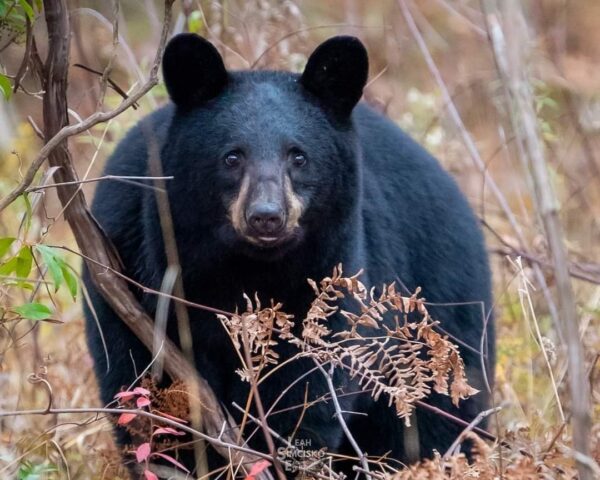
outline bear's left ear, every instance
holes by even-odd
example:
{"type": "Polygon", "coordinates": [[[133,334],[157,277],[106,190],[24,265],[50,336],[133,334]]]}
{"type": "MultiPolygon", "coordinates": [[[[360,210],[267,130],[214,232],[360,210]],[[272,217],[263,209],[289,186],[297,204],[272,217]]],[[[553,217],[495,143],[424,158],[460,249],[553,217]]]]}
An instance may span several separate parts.
{"type": "Polygon", "coordinates": [[[228,82],[228,75],[221,56],[217,50],[210,42],[195,34],[183,33],[173,37],[166,46],[162,64],[164,80],[171,100],[180,108],[190,108],[217,96],[228,82]]]}
{"type": "Polygon", "coordinates": [[[358,38],[350,36],[336,36],[322,43],[312,54],[309,58],[305,69],[300,79],[300,83],[308,90],[322,101],[325,106],[331,109],[334,113],[343,117],[349,116],[361,97],[368,75],[368,58],[366,49],[358,38]]]}

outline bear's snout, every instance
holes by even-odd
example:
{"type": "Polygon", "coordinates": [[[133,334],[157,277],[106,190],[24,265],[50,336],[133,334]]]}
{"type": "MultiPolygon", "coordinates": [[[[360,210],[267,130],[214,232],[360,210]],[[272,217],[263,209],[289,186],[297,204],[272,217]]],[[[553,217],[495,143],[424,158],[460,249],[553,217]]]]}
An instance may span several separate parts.
{"type": "Polygon", "coordinates": [[[272,176],[268,178],[253,178],[247,173],[242,180],[237,196],[230,206],[229,211],[229,218],[236,232],[248,242],[265,247],[278,245],[286,242],[297,234],[299,227],[299,222],[303,209],[303,203],[298,195],[294,191],[290,178],[286,175],[279,179],[272,176]]]}
{"type": "Polygon", "coordinates": [[[282,205],[272,202],[257,202],[250,206],[246,212],[246,221],[250,228],[250,234],[256,235],[261,239],[275,239],[281,232],[285,224],[286,215],[282,205]]]}

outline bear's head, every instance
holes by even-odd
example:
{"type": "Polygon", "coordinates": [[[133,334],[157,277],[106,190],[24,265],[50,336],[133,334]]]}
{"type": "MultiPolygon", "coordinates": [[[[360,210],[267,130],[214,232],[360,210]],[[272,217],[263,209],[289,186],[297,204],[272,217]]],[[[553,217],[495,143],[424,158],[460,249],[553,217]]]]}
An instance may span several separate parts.
{"type": "Polygon", "coordinates": [[[352,121],[352,111],[361,97],[368,73],[367,51],[357,38],[344,36],[331,38],[322,44],[312,53],[302,74],[266,71],[227,71],[220,53],[210,42],[194,34],[181,34],[174,37],[166,47],[163,62],[164,80],[175,110],[161,156],[165,174],[175,176],[167,185],[172,213],[178,233],[192,239],[203,233],[237,251],[260,258],[279,258],[299,245],[306,239],[325,231],[327,227],[346,220],[356,206],[360,182],[360,154],[352,121]]]}

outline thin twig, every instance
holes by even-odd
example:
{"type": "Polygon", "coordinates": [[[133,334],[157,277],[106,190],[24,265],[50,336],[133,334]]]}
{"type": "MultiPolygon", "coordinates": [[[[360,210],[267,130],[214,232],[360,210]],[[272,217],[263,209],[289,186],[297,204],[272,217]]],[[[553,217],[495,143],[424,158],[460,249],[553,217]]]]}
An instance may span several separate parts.
{"type": "Polygon", "coordinates": [[[16,74],[14,80],[13,93],[16,93],[28,69],[32,51],[33,37],[33,32],[31,22],[28,16],[25,17],[26,23],[26,43],[25,52],[22,61],[16,74]]]}
{"type": "Polygon", "coordinates": [[[161,296],[183,304],[184,305],[217,314],[232,317],[233,313],[193,302],[161,291],[153,289],[142,284],[123,274],[118,270],[100,262],[99,262],[91,257],[68,247],[55,245],[47,245],[55,248],[64,250],[79,256],[87,262],[91,263],[97,266],[98,268],[106,270],[106,274],[111,273],[140,289],[143,293],[161,296]]]}
{"type": "Polygon", "coordinates": [[[367,478],[370,478],[370,471],[366,455],[362,451],[352,434],[343,416],[343,413],[333,383],[332,377],[334,368],[334,363],[331,364],[329,373],[326,371],[317,360],[313,358],[313,360],[325,378],[329,389],[336,414],[337,419],[353,449],[356,453],[363,469],[366,473],[367,478]]]}
{"type": "Polygon", "coordinates": [[[158,73],[168,33],[168,25],[163,31],[159,45],[153,62],[148,80],[142,85],[135,89],[127,99],[123,100],[119,106],[112,110],[107,112],[97,112],[91,115],[81,122],[76,124],[62,127],[52,138],[50,138],[40,151],[28,169],[19,185],[0,201],[0,213],[29,187],[33,181],[37,172],[47,158],[54,149],[61,145],[63,141],[72,136],[81,133],[99,123],[105,122],[121,114],[139,100],[158,83],[158,73]]]}
{"type": "MultiPolygon", "coordinates": [[[[44,118],[44,135],[47,141],[24,180],[1,204],[0,209],[7,205],[30,185],[36,170],[47,156],[51,167],[59,167],[55,175],[57,184],[78,181],[66,140],[69,136],[84,131],[94,124],[112,118],[130,106],[158,81],[158,71],[170,29],[170,22],[174,0],[164,0],[164,18],[160,41],[148,81],[116,109],[106,113],[97,113],[73,126],[68,126],[67,79],[69,60],[70,33],[69,14],[66,0],[44,0],[44,7],[48,36],[48,57],[43,68],[44,88],[43,108],[44,118]]],[[[87,203],[79,185],[64,185],[57,188],[57,194],[64,209],[65,215],[82,255],[87,259],[86,264],[95,287],[111,308],[148,350],[152,351],[154,337],[152,320],[118,272],[122,265],[115,247],[89,212],[87,203]],[[99,266],[106,265],[111,269],[99,266]]],[[[220,443],[212,443],[218,453],[233,464],[251,465],[261,457],[231,449],[231,444],[238,444],[236,423],[222,406],[208,382],[185,358],[171,339],[165,339],[164,346],[165,369],[171,378],[185,380],[190,386],[190,395],[198,397],[203,409],[203,430],[208,437],[219,437],[220,443]]],[[[269,470],[264,470],[256,477],[265,480],[271,477],[269,470]]]]}
{"type": "Polygon", "coordinates": [[[11,411],[0,411],[0,418],[30,415],[69,414],[99,413],[120,415],[123,414],[132,414],[151,419],[162,423],[183,431],[208,442],[212,445],[226,449],[230,449],[249,454],[260,458],[271,459],[269,455],[232,443],[224,441],[219,438],[210,436],[200,431],[194,429],[180,422],[144,410],[134,409],[106,408],[89,408],[51,408],[11,411]]]}
{"type": "MultiPolygon", "coordinates": [[[[104,100],[108,83],[109,77],[113,67],[113,63],[116,56],[117,50],[119,43],[119,0],[113,0],[113,18],[112,25],[113,35],[112,50],[108,60],[108,62],[101,76],[100,85],[100,92],[98,98],[97,110],[101,110],[104,100]]],[[[135,104],[131,106],[135,108],[135,104]]]]}
{"type": "MultiPolygon", "coordinates": [[[[113,90],[119,94],[123,99],[127,99],[129,96],[120,86],[109,77],[108,76],[106,80],[113,90]]],[[[80,63],[76,63],[72,66],[80,68],[88,72],[93,73],[97,75],[102,77],[103,73],[99,71],[80,63]]],[[[132,104],[132,108],[135,109],[139,108],[139,105],[136,103],[132,104]]]]}
{"type": "MultiPolygon", "coordinates": [[[[600,285],[600,264],[591,263],[589,264],[571,261],[569,267],[569,272],[572,277],[596,285],[600,285]],[[598,275],[594,275],[593,269],[599,271],[598,275]],[[590,273],[586,272],[586,268],[592,270],[590,273]]],[[[493,248],[489,251],[502,256],[520,256],[529,264],[535,263],[545,269],[549,269],[553,268],[551,261],[544,259],[524,250],[519,249],[508,244],[506,246],[493,248]]]]}
{"type": "MultiPolygon", "coordinates": [[[[490,189],[514,231],[521,246],[527,245],[523,231],[510,207],[508,202],[488,170],[486,164],[481,157],[473,139],[467,130],[445,82],[435,63],[422,35],[417,26],[405,0],[397,0],[398,5],[409,29],[422,54],[424,59],[442,94],[444,102],[447,106],[449,114],[458,129],[464,144],[474,163],[483,175],[484,182],[490,189]]],[[[558,325],[559,321],[554,301],[548,291],[546,280],[541,269],[538,265],[532,265],[536,279],[541,286],[554,322],[558,325]]]]}
{"type": "MultiPolygon", "coordinates": [[[[307,472],[312,476],[314,475],[318,477],[326,480],[337,479],[341,479],[341,475],[331,469],[323,462],[323,466],[328,469],[328,476],[325,476],[318,473],[314,472],[310,469],[306,469],[300,464],[296,466],[301,470],[307,472]]],[[[247,412],[248,411],[237,404],[238,403],[233,402],[232,405],[234,408],[243,413],[253,422],[260,427],[262,427],[262,423],[260,419],[247,412]]],[[[287,439],[277,433],[276,431],[269,427],[267,427],[272,436],[276,438],[284,444],[289,448],[296,449],[296,447],[287,439]]],[[[294,438],[294,435],[291,435],[290,438],[294,438]]]]}
{"type": "Polygon", "coordinates": [[[294,36],[307,32],[322,29],[337,29],[346,28],[369,29],[382,28],[377,26],[360,25],[344,23],[337,23],[333,24],[321,25],[301,28],[288,33],[278,39],[265,48],[257,58],[250,64],[249,69],[252,70],[256,68],[264,56],[276,47],[282,42],[294,36]]]}
{"type": "Polygon", "coordinates": [[[244,318],[242,316],[242,331],[243,351],[246,365],[246,369],[250,378],[252,396],[260,419],[260,425],[263,431],[265,440],[273,461],[278,477],[282,480],[286,480],[280,461],[276,454],[275,445],[267,421],[263,404],[258,390],[256,373],[253,367],[247,328],[244,318]]]}
{"type": "Polygon", "coordinates": [[[147,181],[159,179],[162,180],[173,180],[173,176],[154,177],[146,176],[128,176],[104,175],[104,176],[88,179],[42,185],[27,188],[25,192],[35,192],[47,189],[70,185],[78,185],[97,182],[105,180],[112,180],[121,181],[125,183],[128,183],[142,187],[155,189],[156,187],[142,183],[131,181],[134,180],[147,181]]]}
{"type": "Polygon", "coordinates": [[[520,304],[524,319],[528,326],[532,336],[537,343],[541,351],[544,358],[550,379],[558,410],[562,421],[566,420],[558,390],[557,384],[550,360],[549,354],[543,339],[531,297],[530,290],[531,283],[525,274],[521,258],[517,257],[515,261],[510,260],[514,268],[520,279],[521,284],[518,293],[520,304]],[[530,323],[533,323],[533,330],[530,323]]]}
{"type": "Polygon", "coordinates": [[[486,418],[491,415],[499,412],[503,408],[500,406],[493,408],[480,412],[459,435],[448,449],[444,455],[444,460],[454,455],[456,451],[460,445],[463,441],[467,433],[471,431],[480,423],[486,418]]]}

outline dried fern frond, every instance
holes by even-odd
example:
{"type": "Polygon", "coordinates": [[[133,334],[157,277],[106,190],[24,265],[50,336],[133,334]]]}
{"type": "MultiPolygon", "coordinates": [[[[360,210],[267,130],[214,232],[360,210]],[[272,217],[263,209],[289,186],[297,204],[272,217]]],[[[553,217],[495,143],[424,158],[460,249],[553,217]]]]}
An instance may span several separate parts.
{"type": "Polygon", "coordinates": [[[457,346],[435,330],[436,323],[430,317],[422,298],[418,297],[420,289],[410,296],[402,296],[396,291],[395,284],[384,285],[380,294],[376,296],[375,289],[368,290],[359,279],[361,272],[345,278],[341,264],[334,268],[332,275],[318,282],[307,280],[316,294],[303,321],[300,335],[293,332],[292,316],[282,312],[282,304],[272,302],[270,307],[263,309],[257,295],[253,302],[245,295],[247,311],[230,317],[218,316],[229,333],[236,350],[240,352],[246,342],[251,355],[251,366],[244,361],[244,356],[239,354],[243,368],[237,372],[247,382],[253,374],[259,374],[265,366],[278,364],[279,356],[274,348],[281,339],[298,347],[303,356],[311,356],[321,363],[327,361],[347,370],[364,390],[369,390],[376,400],[385,394],[398,415],[408,424],[417,402],[427,397],[433,391],[450,396],[455,404],[478,391],[468,385],[462,360],[457,346]],[[348,321],[349,329],[333,334],[328,322],[333,314],[339,314],[348,321]],[[393,329],[386,324],[385,314],[395,315],[393,329]],[[379,330],[384,335],[368,336],[367,332],[379,330]],[[356,312],[350,311],[347,306],[356,305],[356,312]],[[346,309],[341,309],[339,303],[343,298],[346,309]]]}
{"type": "Polygon", "coordinates": [[[314,281],[308,280],[316,294],[308,315],[303,321],[303,338],[307,343],[305,350],[311,345],[319,347],[317,355],[321,360],[324,356],[336,364],[345,366],[363,389],[370,389],[375,400],[385,393],[389,398],[389,404],[395,406],[397,414],[408,423],[417,401],[426,398],[433,391],[450,396],[454,404],[478,392],[468,385],[462,360],[457,346],[433,329],[438,324],[431,319],[422,298],[418,297],[420,289],[408,297],[400,295],[395,288],[395,284],[384,285],[380,295],[375,296],[375,289],[368,290],[358,278],[362,272],[350,277],[343,277],[342,265],[338,265],[331,276],[322,280],[318,286],[314,281]],[[342,339],[336,342],[326,338],[330,333],[324,322],[337,311],[349,322],[350,329],[336,333],[333,337],[342,339]],[[344,298],[351,298],[357,306],[358,313],[340,309],[336,302],[344,298]],[[365,337],[359,333],[359,327],[363,327],[363,331],[383,328],[387,334],[383,337],[365,337]],[[384,315],[390,312],[395,315],[395,328],[391,329],[384,323],[384,315]],[[421,321],[409,321],[408,314],[415,313],[421,316],[421,321]]]}
{"type": "Polygon", "coordinates": [[[566,456],[564,452],[558,446],[547,451],[535,447],[527,449],[527,455],[523,449],[503,450],[503,458],[501,463],[495,450],[487,445],[479,436],[472,432],[468,432],[464,435],[472,444],[472,458],[470,463],[464,454],[442,457],[438,452],[432,458],[410,466],[391,476],[389,480],[413,480],[417,479],[438,480],[460,480],[464,479],[495,480],[502,478],[508,480],[532,480],[562,478],[566,480],[577,479],[577,474],[573,459],[566,456]]]}
{"type": "Polygon", "coordinates": [[[433,459],[429,459],[417,464],[409,466],[390,478],[390,480],[459,480],[466,479],[493,480],[497,478],[492,463],[486,458],[476,457],[471,464],[463,453],[444,459],[437,451],[433,459]]]}
{"type": "Polygon", "coordinates": [[[259,373],[267,364],[278,364],[279,354],[272,348],[277,344],[276,337],[286,340],[293,337],[291,330],[295,324],[290,320],[294,317],[281,311],[282,303],[272,303],[270,307],[262,309],[259,297],[255,295],[255,306],[253,306],[251,299],[244,294],[246,302],[246,311],[241,314],[236,313],[230,317],[217,315],[227,330],[236,350],[240,351],[244,344],[244,333],[251,356],[252,365],[248,366],[241,355],[240,358],[244,367],[237,372],[247,382],[250,378],[250,368],[259,373]],[[276,330],[277,336],[272,335],[276,330]]]}

